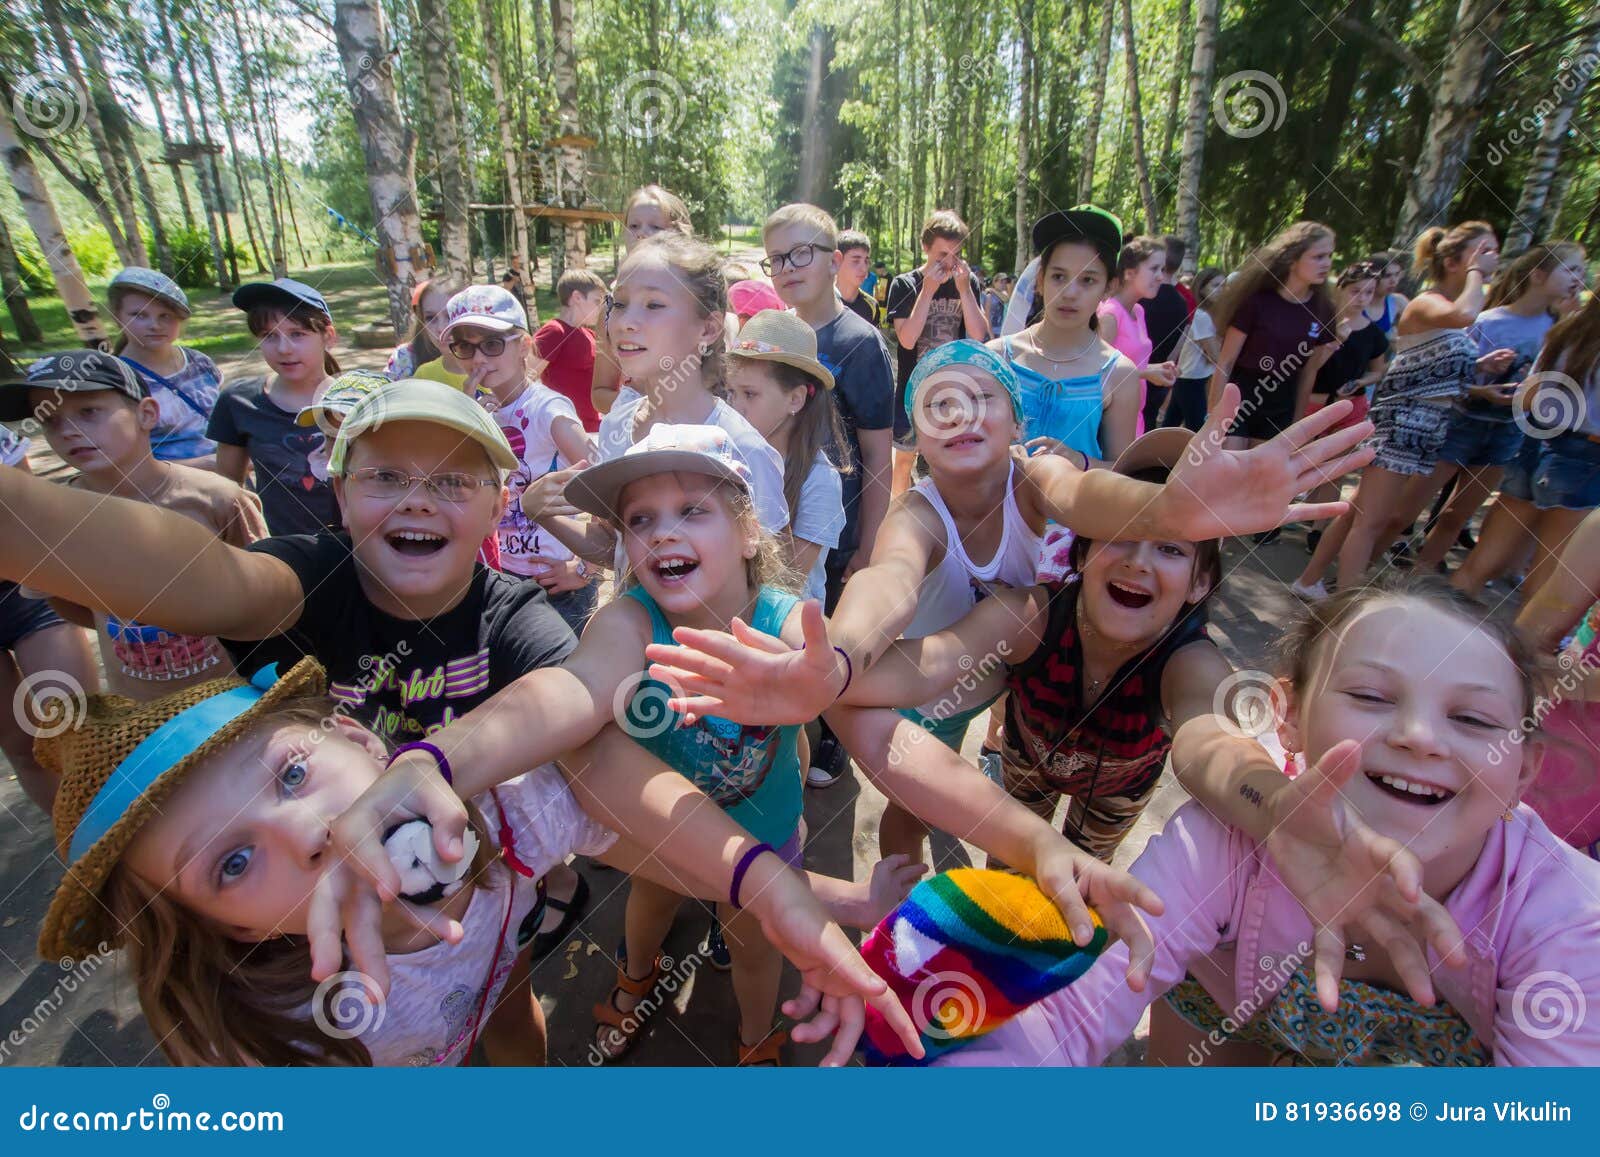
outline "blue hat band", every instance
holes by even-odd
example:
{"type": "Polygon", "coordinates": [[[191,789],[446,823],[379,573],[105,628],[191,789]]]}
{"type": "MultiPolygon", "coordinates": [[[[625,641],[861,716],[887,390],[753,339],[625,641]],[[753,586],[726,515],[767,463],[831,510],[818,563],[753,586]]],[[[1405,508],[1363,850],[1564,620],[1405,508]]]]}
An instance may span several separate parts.
{"type": "Polygon", "coordinates": [[[189,707],[155,729],[122,760],[96,794],[76,828],[69,845],[69,863],[76,863],[100,841],[161,775],[175,767],[228,724],[258,703],[275,679],[275,664],[258,673],[255,679],[266,682],[232,688],[189,707]]]}

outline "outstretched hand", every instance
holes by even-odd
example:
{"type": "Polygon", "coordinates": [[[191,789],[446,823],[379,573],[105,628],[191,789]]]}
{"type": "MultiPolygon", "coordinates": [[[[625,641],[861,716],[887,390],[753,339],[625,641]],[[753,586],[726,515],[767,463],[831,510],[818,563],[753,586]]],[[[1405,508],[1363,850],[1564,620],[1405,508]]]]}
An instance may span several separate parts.
{"type": "Polygon", "coordinates": [[[404,754],[333,823],[329,845],[323,853],[325,869],[313,893],[308,914],[307,933],[311,950],[313,979],[322,980],[343,968],[342,938],[348,947],[351,967],[370,977],[381,993],[388,993],[389,980],[380,922],[384,903],[395,902],[418,927],[454,944],[463,936],[461,924],[440,913],[397,900],[401,881],[384,848],[382,835],[397,823],[420,817],[431,823],[436,850],[443,861],[452,863],[462,858],[468,817],[465,806],[439,774],[431,757],[421,754],[404,754]]]}
{"type": "Polygon", "coordinates": [[[588,460],[581,460],[566,468],[548,472],[530,484],[521,497],[521,506],[524,514],[531,522],[546,517],[575,517],[583,512],[567,501],[564,494],[567,483],[589,466],[588,460]]]}
{"type": "Polygon", "coordinates": [[[1162,496],[1174,523],[1186,527],[1185,537],[1197,540],[1241,535],[1269,530],[1288,522],[1336,517],[1348,510],[1347,502],[1297,503],[1294,498],[1366,465],[1375,456],[1373,448],[1357,448],[1374,430],[1369,421],[1343,429],[1335,428],[1351,414],[1352,402],[1340,400],[1298,421],[1272,439],[1248,450],[1226,450],[1223,444],[1240,408],[1240,391],[1230,382],[1201,430],[1193,438],[1186,453],[1171,472],[1162,496]]]}
{"type": "Polygon", "coordinates": [[[1336,1009],[1347,944],[1361,940],[1377,943],[1386,951],[1413,997],[1425,1005],[1433,1005],[1434,992],[1425,951],[1430,946],[1450,966],[1466,963],[1463,932],[1442,904],[1423,892],[1421,862],[1404,845],[1371,829],[1345,800],[1340,790],[1360,771],[1361,744],[1346,739],[1272,797],[1272,827],[1266,845],[1281,879],[1314,922],[1314,964],[1318,1000],[1329,1013],[1336,1009]]]}
{"type": "Polygon", "coordinates": [[[1093,907],[1110,935],[1126,943],[1130,952],[1126,980],[1132,991],[1143,992],[1154,961],[1154,940],[1140,911],[1159,917],[1164,911],[1164,904],[1157,894],[1126,871],[1114,868],[1081,850],[1059,836],[1035,858],[1034,877],[1042,891],[1057,905],[1072,932],[1074,942],[1081,947],[1089,945],[1094,931],[1088,908],[1093,907]]]}
{"type": "Polygon", "coordinates": [[[833,704],[846,680],[843,661],[831,644],[820,604],[810,599],[801,606],[803,645],[799,650],[734,618],[730,632],[679,627],[672,632],[677,645],[651,644],[646,647],[650,675],[674,690],[668,707],[684,715],[686,722],[713,714],[737,723],[774,725],[807,724],[833,704]]]}

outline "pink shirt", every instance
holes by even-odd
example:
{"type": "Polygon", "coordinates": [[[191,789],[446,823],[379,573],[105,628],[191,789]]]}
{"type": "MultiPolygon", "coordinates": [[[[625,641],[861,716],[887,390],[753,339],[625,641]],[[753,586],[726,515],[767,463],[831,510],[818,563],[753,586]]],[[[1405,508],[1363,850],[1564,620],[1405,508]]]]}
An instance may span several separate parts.
{"type": "MultiPolygon", "coordinates": [[[[1259,844],[1190,803],[1177,812],[1130,869],[1166,903],[1163,917],[1146,917],[1156,943],[1155,962],[1145,994],[1126,987],[1127,948],[1117,943],[1080,979],[1001,1028],[936,1062],[954,1065],[1098,1065],[1133,1032],[1146,1006],[1191,974],[1228,1014],[1245,1021],[1276,994],[1293,971],[1284,961],[1298,957],[1310,968],[1313,931],[1308,915],[1277,877],[1270,857],[1259,844]]],[[[1436,993],[1459,1012],[1499,1065],[1600,1065],[1600,865],[1560,842],[1529,808],[1520,805],[1509,822],[1495,823],[1475,866],[1444,903],[1467,937],[1468,964],[1458,969],[1432,963],[1436,993]]]]}
{"type": "MultiPolygon", "coordinates": [[[[1130,359],[1138,370],[1143,370],[1148,364],[1154,346],[1146,325],[1144,307],[1136,301],[1131,313],[1113,296],[1108,296],[1097,308],[1097,317],[1113,319],[1117,328],[1116,338],[1110,344],[1130,359]]],[[[1136,437],[1146,432],[1143,416],[1147,385],[1142,380],[1136,437]]]]}

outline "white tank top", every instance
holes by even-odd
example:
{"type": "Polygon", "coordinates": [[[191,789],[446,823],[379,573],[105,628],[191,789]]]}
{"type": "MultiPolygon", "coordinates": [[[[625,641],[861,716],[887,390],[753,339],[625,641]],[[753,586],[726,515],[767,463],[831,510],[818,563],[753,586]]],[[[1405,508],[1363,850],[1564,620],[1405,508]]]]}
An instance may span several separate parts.
{"type": "Polygon", "coordinates": [[[983,565],[976,564],[966,552],[958,530],[931,477],[919,481],[914,487],[936,511],[945,530],[945,549],[942,559],[922,580],[916,615],[903,633],[904,638],[921,638],[949,627],[966,616],[993,586],[1020,588],[1034,585],[1042,538],[1029,527],[1015,500],[1015,460],[1010,463],[1003,512],[1002,538],[993,558],[983,565]]]}

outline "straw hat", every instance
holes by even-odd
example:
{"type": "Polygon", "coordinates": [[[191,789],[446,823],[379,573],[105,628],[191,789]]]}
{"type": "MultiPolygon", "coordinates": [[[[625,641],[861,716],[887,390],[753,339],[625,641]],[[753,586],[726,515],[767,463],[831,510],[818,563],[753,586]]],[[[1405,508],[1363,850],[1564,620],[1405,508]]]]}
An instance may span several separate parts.
{"type": "Polygon", "coordinates": [[[263,669],[250,683],[233,676],[200,684],[147,703],[110,695],[89,697],[82,719],[60,734],[37,739],[34,753],[40,764],[60,778],[53,813],[57,852],[67,869],[45,916],[37,946],[43,958],[69,960],[94,954],[102,944],[118,947],[123,935],[98,897],[104,882],[135,835],[199,762],[241,738],[260,717],[288,699],[326,693],[325,671],[315,660],[306,658],[274,682],[275,665],[263,669]]]}
{"type": "Polygon", "coordinates": [[[743,324],[728,351],[730,356],[760,361],[778,362],[798,369],[813,377],[827,389],[833,389],[835,384],[833,373],[818,360],[816,334],[809,324],[790,312],[767,309],[757,313],[743,324]]]}

